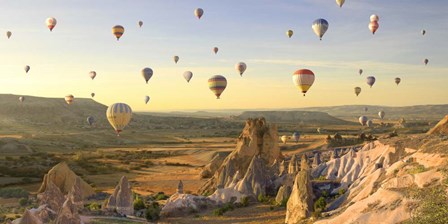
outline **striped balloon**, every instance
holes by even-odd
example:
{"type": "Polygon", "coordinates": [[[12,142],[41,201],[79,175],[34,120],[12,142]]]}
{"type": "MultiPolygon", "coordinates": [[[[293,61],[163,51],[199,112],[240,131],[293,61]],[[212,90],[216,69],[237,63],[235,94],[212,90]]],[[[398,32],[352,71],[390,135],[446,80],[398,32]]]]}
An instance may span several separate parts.
{"type": "Polygon", "coordinates": [[[220,100],[220,96],[225,89],[227,85],[227,81],[225,77],[220,75],[215,75],[208,80],[209,89],[214,93],[218,100],[219,98],[220,100]]]}
{"type": "Polygon", "coordinates": [[[66,95],[65,98],[66,103],[70,105],[71,104],[72,104],[74,100],[74,96],[70,94],[71,95],[66,95]]]}
{"type": "Polygon", "coordinates": [[[305,69],[300,69],[302,70],[297,70],[293,75],[293,82],[296,86],[303,94],[304,97],[306,93],[313,84],[315,80],[315,76],[313,72],[311,70],[305,69]]]}
{"type": "Polygon", "coordinates": [[[55,18],[51,17],[46,19],[46,24],[50,31],[52,31],[56,25],[57,24],[57,20],[55,18]]]}
{"type": "Polygon", "coordinates": [[[115,103],[108,107],[107,112],[106,110],[106,115],[109,122],[114,129],[117,134],[118,137],[120,135],[119,134],[127,125],[130,121],[132,117],[132,110],[129,105],[128,105],[124,103],[115,103]]]}
{"type": "Polygon", "coordinates": [[[112,32],[115,36],[117,38],[117,42],[123,34],[124,32],[124,27],[120,25],[117,25],[112,28],[112,32]]]}
{"type": "Polygon", "coordinates": [[[376,80],[374,76],[371,76],[367,77],[367,83],[370,87],[371,88],[374,84],[376,80]]]}
{"type": "Polygon", "coordinates": [[[312,28],[316,35],[322,40],[322,38],[326,31],[328,30],[329,24],[325,19],[320,18],[320,19],[315,20],[313,23],[312,28]]]}

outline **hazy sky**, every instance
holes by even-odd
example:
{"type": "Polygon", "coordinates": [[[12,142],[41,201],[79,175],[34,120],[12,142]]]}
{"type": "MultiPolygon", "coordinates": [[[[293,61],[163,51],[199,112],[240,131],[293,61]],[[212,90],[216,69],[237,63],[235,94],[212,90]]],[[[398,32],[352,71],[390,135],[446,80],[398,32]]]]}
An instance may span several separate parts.
{"type": "Polygon", "coordinates": [[[282,108],[354,104],[403,105],[448,103],[448,54],[446,41],[448,37],[448,0],[374,0],[347,0],[342,8],[338,7],[334,0],[225,0],[194,1],[186,0],[38,0],[0,0],[0,32],[4,33],[0,41],[0,93],[8,93],[62,98],[68,94],[88,98],[91,92],[96,92],[95,100],[107,105],[117,102],[126,102],[136,111],[157,111],[203,109],[252,108],[282,108]],[[303,68],[311,69],[316,74],[316,81],[304,98],[292,83],[292,72],[303,68]],[[220,100],[216,100],[207,83],[208,78],[216,74],[224,75],[229,83],[220,100]],[[324,18],[331,24],[322,41],[317,38],[310,27],[316,18],[324,18]],[[368,30],[369,16],[374,13],[379,15],[380,28],[374,36],[368,30]],[[123,25],[126,31],[118,43],[111,32],[111,27],[118,24],[123,25]],[[248,68],[242,79],[233,67],[239,61],[247,62],[248,68]],[[145,66],[155,70],[152,78],[147,85],[140,72],[145,66]],[[45,19],[51,16],[59,20],[56,28],[50,33],[45,24],[45,19]],[[377,82],[371,90],[365,82],[368,75],[375,75],[377,82]],[[192,13],[196,7],[204,8],[205,13],[200,21],[192,13]],[[188,69],[195,74],[188,84],[181,75],[188,69]],[[94,69],[98,75],[94,81],[90,80],[87,73],[94,69]],[[289,29],[294,30],[294,36],[289,40],[284,33],[289,29]],[[356,85],[362,88],[360,96],[356,97],[353,89],[356,85]],[[394,82],[394,77],[402,77],[402,83],[397,87],[394,82]],[[148,105],[144,104],[144,95],[149,95],[152,99],[148,105]],[[173,61],[173,55],[178,55],[181,61],[176,65],[173,61]],[[26,64],[32,67],[27,76],[23,68],[26,64]],[[8,40],[5,33],[9,30],[13,32],[12,38],[8,40]],[[220,50],[217,56],[211,52],[216,45],[220,50]],[[358,76],[358,68],[364,69],[364,75],[358,76]],[[422,61],[427,58],[431,61],[425,67],[422,61]],[[145,23],[140,29],[137,23],[140,19],[145,23]],[[420,30],[426,28],[427,34],[422,36],[420,30]]]}

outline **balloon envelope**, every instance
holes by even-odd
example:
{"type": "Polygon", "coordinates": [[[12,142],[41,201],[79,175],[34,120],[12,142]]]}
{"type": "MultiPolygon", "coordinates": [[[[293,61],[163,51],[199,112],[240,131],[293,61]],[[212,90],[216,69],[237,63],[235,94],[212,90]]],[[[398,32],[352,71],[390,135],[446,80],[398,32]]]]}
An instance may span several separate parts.
{"type": "Polygon", "coordinates": [[[345,2],[345,0],[336,0],[337,5],[340,7],[342,7],[345,2]]]}
{"type": "Polygon", "coordinates": [[[191,79],[193,75],[194,74],[190,71],[185,71],[183,74],[183,76],[188,83],[191,79]]]}
{"type": "Polygon", "coordinates": [[[300,69],[302,70],[298,70],[293,73],[293,82],[295,85],[303,94],[305,97],[305,95],[309,89],[313,84],[315,80],[315,76],[313,72],[311,70],[305,69],[300,69]]]}
{"type": "Polygon", "coordinates": [[[401,78],[397,77],[396,79],[395,77],[395,82],[397,85],[401,82],[401,78]]]}
{"type": "Polygon", "coordinates": [[[284,134],[281,138],[281,140],[285,145],[287,141],[287,136],[285,135],[284,134]]]}
{"type": "Polygon", "coordinates": [[[145,104],[146,104],[150,101],[150,97],[149,96],[145,96],[145,104]]]}
{"type": "Polygon", "coordinates": [[[139,27],[142,27],[143,23],[143,21],[139,21],[138,23],[139,27]]]}
{"type": "Polygon", "coordinates": [[[322,38],[326,31],[328,30],[329,24],[325,19],[320,18],[320,19],[315,20],[313,23],[312,28],[316,35],[322,40],[322,38]]]}
{"type": "Polygon", "coordinates": [[[425,29],[424,31],[423,29],[421,32],[422,35],[425,35],[426,33],[425,29]]]}
{"type": "Polygon", "coordinates": [[[379,16],[375,14],[372,14],[370,17],[370,21],[373,22],[374,21],[378,22],[379,20],[379,16]]]}
{"type": "Polygon", "coordinates": [[[371,22],[370,22],[368,27],[369,29],[372,33],[372,34],[376,34],[375,33],[379,27],[379,25],[377,21],[373,21],[371,22]]]}
{"type": "Polygon", "coordinates": [[[373,121],[372,120],[368,120],[366,123],[367,127],[373,127],[373,121]]]}
{"type": "Polygon", "coordinates": [[[25,72],[28,73],[30,69],[30,66],[28,65],[27,64],[24,68],[25,72]]]}
{"type": "Polygon", "coordinates": [[[91,93],[91,94],[92,99],[95,95],[95,93],[91,93]]]}
{"type": "Polygon", "coordinates": [[[7,33],[6,34],[8,39],[11,37],[12,33],[13,32],[7,31],[7,33]]]}
{"type": "Polygon", "coordinates": [[[20,102],[24,102],[25,98],[24,96],[20,96],[19,99],[20,102]]]}
{"type": "Polygon", "coordinates": [[[91,126],[95,121],[93,117],[92,116],[88,116],[87,119],[87,123],[91,126]]]}
{"type": "Polygon", "coordinates": [[[142,74],[142,75],[144,78],[147,84],[148,82],[152,76],[153,74],[153,70],[150,68],[144,68],[144,70],[143,68],[141,72],[142,74]]]}
{"type": "Polygon", "coordinates": [[[71,104],[72,104],[74,100],[74,96],[70,94],[71,95],[66,95],[65,98],[66,103],[70,105],[71,104]]]}
{"type": "Polygon", "coordinates": [[[50,31],[52,31],[56,25],[57,24],[57,20],[55,18],[51,17],[50,17],[46,19],[46,24],[50,31]]]}
{"type": "Polygon", "coordinates": [[[359,116],[359,123],[363,126],[365,126],[368,120],[369,119],[365,116],[361,116],[360,118],[359,116]]]}
{"type": "Polygon", "coordinates": [[[130,121],[132,117],[132,110],[130,106],[124,103],[115,103],[108,107],[107,111],[106,112],[106,116],[109,122],[114,129],[117,134],[117,135],[127,126],[130,121]]]}
{"type": "Polygon", "coordinates": [[[290,38],[291,38],[294,32],[292,31],[294,30],[288,30],[286,33],[286,35],[290,38]]]}
{"type": "Polygon", "coordinates": [[[424,59],[424,64],[427,65],[429,61],[428,59],[424,59]]]}
{"type": "Polygon", "coordinates": [[[295,131],[292,136],[293,140],[297,143],[299,141],[300,137],[300,133],[297,131],[295,131]]]}
{"type": "Polygon", "coordinates": [[[371,88],[373,86],[376,80],[375,77],[371,76],[368,76],[367,79],[367,83],[371,88]]]}
{"type": "Polygon", "coordinates": [[[194,12],[195,16],[199,19],[203,16],[204,12],[205,11],[201,8],[198,8],[194,10],[194,12]]]}
{"type": "Polygon", "coordinates": [[[358,75],[362,75],[363,71],[363,69],[359,69],[358,73],[360,74],[358,75]]]}
{"type": "Polygon", "coordinates": [[[213,50],[214,53],[217,54],[219,50],[218,47],[214,47],[213,50]]]}
{"type": "Polygon", "coordinates": [[[227,85],[227,81],[225,77],[220,75],[214,75],[216,76],[212,76],[208,81],[209,89],[214,93],[218,100],[219,98],[220,100],[220,96],[225,89],[227,85]]]}
{"type": "Polygon", "coordinates": [[[361,92],[361,88],[359,87],[355,87],[354,90],[357,97],[361,92]]]}
{"type": "Polygon", "coordinates": [[[173,57],[175,64],[176,62],[176,65],[179,60],[179,56],[175,56],[173,57]]]}
{"type": "Polygon", "coordinates": [[[119,25],[117,25],[113,27],[112,30],[113,35],[117,38],[117,42],[120,39],[124,32],[125,31],[123,26],[119,25]]]}
{"type": "Polygon", "coordinates": [[[94,71],[90,71],[89,73],[89,77],[93,80],[96,76],[96,72],[94,71]]]}
{"type": "Polygon", "coordinates": [[[383,111],[379,111],[378,115],[382,120],[385,116],[385,112],[383,111]]]}
{"type": "Polygon", "coordinates": [[[247,65],[243,62],[240,62],[235,65],[235,68],[239,73],[241,77],[242,75],[245,71],[247,69],[247,65]]]}

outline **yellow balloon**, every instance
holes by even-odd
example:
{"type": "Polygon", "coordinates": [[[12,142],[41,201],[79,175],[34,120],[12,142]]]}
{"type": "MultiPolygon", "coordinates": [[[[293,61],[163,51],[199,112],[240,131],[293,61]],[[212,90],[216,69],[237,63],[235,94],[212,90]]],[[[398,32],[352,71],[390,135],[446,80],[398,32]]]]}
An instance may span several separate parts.
{"type": "Polygon", "coordinates": [[[117,135],[118,137],[120,133],[126,126],[127,126],[130,121],[132,117],[132,110],[129,105],[128,105],[124,103],[115,103],[108,107],[107,112],[106,110],[106,115],[109,122],[114,129],[117,135]]]}

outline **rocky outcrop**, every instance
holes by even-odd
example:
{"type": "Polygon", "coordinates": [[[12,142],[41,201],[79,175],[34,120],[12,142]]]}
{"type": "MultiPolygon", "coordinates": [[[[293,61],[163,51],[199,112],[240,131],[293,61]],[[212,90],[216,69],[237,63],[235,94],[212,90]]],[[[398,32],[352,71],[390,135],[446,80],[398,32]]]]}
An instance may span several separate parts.
{"type": "MultiPolygon", "coordinates": [[[[68,166],[65,162],[61,162],[55,166],[45,175],[41,186],[38,191],[39,194],[45,191],[49,184],[49,182],[53,182],[60,190],[64,195],[69,193],[75,183],[77,176],[68,166]]],[[[82,190],[82,194],[83,198],[87,198],[87,197],[95,194],[94,190],[91,186],[81,179],[80,185],[82,190]]]]}
{"type": "Polygon", "coordinates": [[[271,185],[269,176],[269,172],[266,172],[267,168],[263,159],[259,156],[254,156],[243,179],[236,184],[237,191],[243,194],[251,196],[258,197],[258,195],[266,195],[268,189],[271,185]]]}
{"type": "Polygon", "coordinates": [[[80,177],[77,177],[75,181],[75,183],[70,191],[68,196],[76,206],[80,209],[81,209],[84,207],[82,189],[81,185],[81,181],[82,181],[80,177]]]}
{"type": "Polygon", "coordinates": [[[180,180],[178,184],[177,193],[179,194],[183,194],[183,182],[180,180]]]}
{"type": "Polygon", "coordinates": [[[55,221],[55,224],[78,224],[82,223],[79,215],[77,206],[74,204],[70,198],[67,198],[67,199],[64,203],[61,209],[59,210],[58,215],[55,221]]]}
{"type": "Polygon", "coordinates": [[[104,207],[109,210],[116,210],[117,213],[124,215],[131,215],[134,213],[133,204],[133,196],[130,184],[129,185],[128,179],[124,176],[122,176],[120,180],[113,193],[106,202],[104,207]]]}
{"type": "Polygon", "coordinates": [[[25,209],[25,211],[22,217],[13,221],[12,223],[15,224],[43,224],[43,223],[40,219],[27,209],[25,209]]]}
{"type": "Polygon", "coordinates": [[[197,196],[189,194],[181,194],[175,193],[168,199],[165,205],[162,209],[160,213],[161,217],[173,217],[182,216],[186,215],[205,210],[206,209],[215,206],[215,202],[204,196],[197,196]]]}
{"type": "Polygon", "coordinates": [[[287,203],[287,209],[286,214],[285,223],[289,223],[293,224],[297,223],[302,220],[308,218],[311,214],[313,210],[313,197],[314,199],[310,176],[310,172],[307,164],[306,157],[302,157],[302,167],[300,171],[295,178],[294,185],[292,190],[291,195],[287,203]]]}
{"type": "Polygon", "coordinates": [[[294,178],[295,178],[293,174],[285,174],[285,176],[282,184],[279,189],[275,198],[277,204],[281,204],[286,203],[289,198],[291,194],[294,182],[294,178]]]}
{"type": "Polygon", "coordinates": [[[226,157],[227,157],[228,153],[224,152],[218,152],[212,159],[209,164],[206,165],[201,172],[200,175],[201,178],[209,178],[213,176],[213,175],[216,171],[222,164],[226,157]]]}
{"type": "Polygon", "coordinates": [[[212,177],[199,189],[198,193],[202,194],[214,192],[216,189],[229,187],[233,180],[234,175],[238,172],[241,174],[246,174],[250,164],[255,155],[262,159],[266,167],[270,167],[276,160],[280,161],[283,160],[283,156],[281,155],[277,140],[278,138],[277,129],[276,125],[268,125],[263,117],[257,119],[248,119],[244,128],[241,134],[237,140],[237,145],[234,151],[231,152],[226,158],[222,164],[216,171],[212,177]]]}
{"type": "Polygon", "coordinates": [[[448,135],[448,115],[446,115],[439,123],[430,130],[429,130],[427,134],[434,135],[448,135]]]}
{"type": "Polygon", "coordinates": [[[313,158],[312,167],[314,168],[318,166],[322,163],[321,157],[321,153],[320,152],[316,152],[318,153],[315,153],[313,158]]]}
{"type": "Polygon", "coordinates": [[[58,211],[61,207],[63,204],[65,199],[64,196],[60,190],[52,181],[48,181],[47,184],[46,188],[44,192],[37,195],[37,200],[38,198],[39,205],[45,205],[49,208],[54,211],[58,211]]]}
{"type": "Polygon", "coordinates": [[[295,153],[291,158],[290,163],[289,161],[288,172],[290,174],[296,174],[300,169],[299,163],[298,158],[297,160],[295,153]]]}

